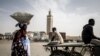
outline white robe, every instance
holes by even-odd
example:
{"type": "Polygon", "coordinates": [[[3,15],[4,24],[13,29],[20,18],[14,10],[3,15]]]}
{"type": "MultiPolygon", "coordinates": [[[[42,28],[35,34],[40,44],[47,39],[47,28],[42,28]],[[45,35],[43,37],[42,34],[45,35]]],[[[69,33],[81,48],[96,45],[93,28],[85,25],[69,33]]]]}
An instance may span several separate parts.
{"type": "Polygon", "coordinates": [[[54,42],[55,41],[57,41],[61,43],[61,44],[65,42],[64,41],[63,38],[59,32],[52,32],[52,33],[51,37],[55,36],[54,42]]]}

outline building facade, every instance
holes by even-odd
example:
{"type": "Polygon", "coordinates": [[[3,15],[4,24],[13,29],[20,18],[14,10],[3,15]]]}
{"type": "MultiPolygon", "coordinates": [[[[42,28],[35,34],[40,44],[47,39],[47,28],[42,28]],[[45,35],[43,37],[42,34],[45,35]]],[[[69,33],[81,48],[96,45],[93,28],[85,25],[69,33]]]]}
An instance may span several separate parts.
{"type": "Polygon", "coordinates": [[[53,23],[53,16],[51,14],[51,10],[49,10],[49,12],[47,16],[47,33],[48,35],[50,31],[51,32],[52,31],[53,23]]]}

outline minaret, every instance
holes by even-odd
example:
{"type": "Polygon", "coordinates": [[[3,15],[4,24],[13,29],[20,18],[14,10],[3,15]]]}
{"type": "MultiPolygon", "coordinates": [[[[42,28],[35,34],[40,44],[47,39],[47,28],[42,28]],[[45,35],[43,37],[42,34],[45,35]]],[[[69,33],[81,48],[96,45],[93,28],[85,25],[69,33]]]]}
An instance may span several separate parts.
{"type": "Polygon", "coordinates": [[[51,10],[49,10],[49,12],[47,16],[47,33],[48,35],[50,31],[51,32],[52,31],[53,23],[53,16],[51,14],[51,10]]]}

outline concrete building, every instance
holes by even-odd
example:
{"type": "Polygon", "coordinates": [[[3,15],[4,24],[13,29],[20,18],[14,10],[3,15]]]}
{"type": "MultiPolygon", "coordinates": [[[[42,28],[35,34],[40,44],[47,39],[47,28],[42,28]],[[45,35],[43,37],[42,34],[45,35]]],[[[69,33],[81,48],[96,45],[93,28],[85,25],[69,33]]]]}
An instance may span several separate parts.
{"type": "Polygon", "coordinates": [[[49,10],[49,12],[47,16],[47,33],[48,35],[50,31],[51,32],[52,31],[53,23],[53,16],[51,14],[51,10],[49,10]]]}
{"type": "Polygon", "coordinates": [[[48,37],[46,33],[47,32],[42,31],[40,32],[41,40],[49,39],[48,38],[48,37]]]}
{"type": "Polygon", "coordinates": [[[34,33],[32,31],[28,31],[27,34],[28,38],[31,40],[33,40],[34,33]]]}
{"type": "Polygon", "coordinates": [[[2,34],[0,34],[0,40],[3,39],[4,39],[4,35],[2,34]]]}
{"type": "Polygon", "coordinates": [[[13,39],[14,35],[12,33],[8,32],[7,34],[6,32],[4,36],[6,37],[4,38],[10,40],[13,39]]]}

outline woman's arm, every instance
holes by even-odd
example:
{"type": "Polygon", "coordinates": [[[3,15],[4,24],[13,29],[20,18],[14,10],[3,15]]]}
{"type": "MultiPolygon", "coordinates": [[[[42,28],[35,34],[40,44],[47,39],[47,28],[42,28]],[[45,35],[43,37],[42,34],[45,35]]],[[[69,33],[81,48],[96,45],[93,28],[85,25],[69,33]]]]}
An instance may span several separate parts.
{"type": "Polygon", "coordinates": [[[19,41],[19,40],[21,36],[20,30],[19,32],[18,30],[15,34],[13,42],[15,42],[19,41]]]}

